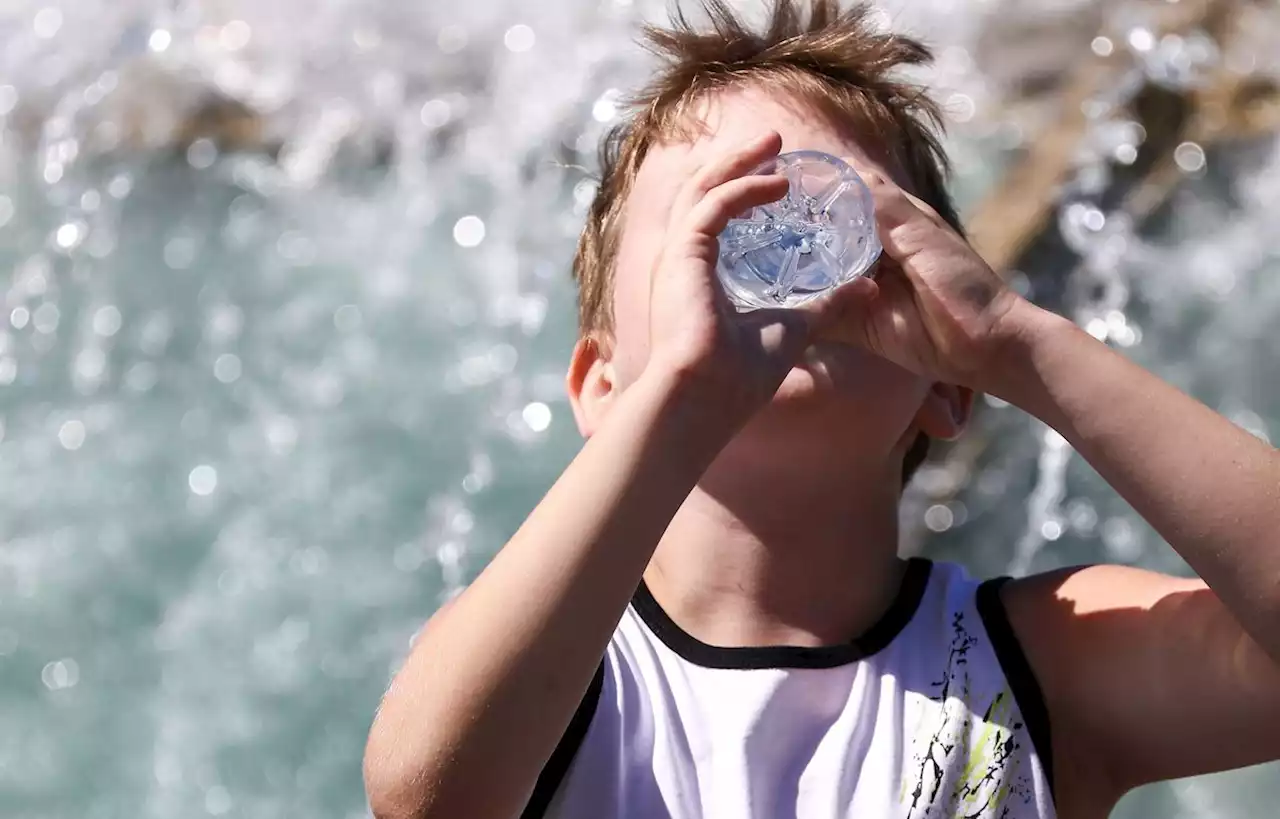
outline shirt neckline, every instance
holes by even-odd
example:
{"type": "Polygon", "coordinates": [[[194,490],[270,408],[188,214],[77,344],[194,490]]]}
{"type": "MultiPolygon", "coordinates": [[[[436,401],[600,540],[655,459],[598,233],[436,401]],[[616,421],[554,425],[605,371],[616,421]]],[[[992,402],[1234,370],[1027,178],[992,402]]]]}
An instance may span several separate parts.
{"type": "Polygon", "coordinates": [[[851,663],[873,655],[887,647],[912,619],[922,600],[931,574],[932,560],[914,557],[909,559],[896,597],[881,617],[862,634],[846,643],[819,647],[791,646],[725,647],[707,644],[683,630],[660,606],[642,578],[632,600],[632,606],[645,625],[662,643],[688,662],[707,668],[748,670],[800,668],[831,668],[851,663]]]}

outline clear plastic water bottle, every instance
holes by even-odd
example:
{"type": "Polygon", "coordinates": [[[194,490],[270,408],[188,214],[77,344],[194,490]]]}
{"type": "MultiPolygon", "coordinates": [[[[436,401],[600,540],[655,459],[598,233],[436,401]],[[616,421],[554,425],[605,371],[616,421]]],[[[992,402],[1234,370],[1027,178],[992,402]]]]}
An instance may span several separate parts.
{"type": "Polygon", "coordinates": [[[799,306],[869,271],[882,250],[875,226],[874,208],[870,190],[847,162],[826,153],[805,150],[780,154],[755,172],[785,174],[790,184],[785,198],[756,208],[741,217],[733,219],[721,234],[717,273],[730,299],[739,310],[799,306]]]}

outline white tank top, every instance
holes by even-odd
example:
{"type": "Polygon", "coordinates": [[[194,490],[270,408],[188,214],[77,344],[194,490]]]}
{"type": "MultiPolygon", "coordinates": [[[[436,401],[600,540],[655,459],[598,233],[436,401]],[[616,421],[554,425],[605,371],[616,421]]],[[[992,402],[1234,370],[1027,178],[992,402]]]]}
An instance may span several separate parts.
{"type": "Polygon", "coordinates": [[[896,602],[874,627],[849,644],[825,647],[717,648],[701,642],[678,628],[642,584],[619,624],[592,685],[537,784],[522,819],[824,819],[837,817],[919,819],[1050,819],[1054,816],[1048,720],[1039,687],[1008,623],[997,591],[1003,578],[978,584],[956,565],[912,559],[896,602]]]}

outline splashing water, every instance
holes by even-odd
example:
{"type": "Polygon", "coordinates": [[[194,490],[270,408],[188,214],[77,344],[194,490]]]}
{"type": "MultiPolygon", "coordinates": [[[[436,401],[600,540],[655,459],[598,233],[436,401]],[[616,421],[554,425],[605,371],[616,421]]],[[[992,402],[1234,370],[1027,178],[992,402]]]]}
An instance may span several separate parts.
{"type": "MultiPolygon", "coordinates": [[[[411,4],[396,2],[14,0],[0,9],[0,257],[10,274],[0,317],[0,526],[0,809],[6,817],[364,816],[358,761],[374,703],[416,628],[438,603],[476,573],[568,459],[577,441],[559,385],[573,325],[567,261],[594,184],[582,170],[646,63],[629,44],[636,20],[660,14],[661,2],[562,0],[536,14],[527,3],[411,4]]],[[[1280,152],[1265,138],[1223,152],[1189,141],[1174,153],[1183,177],[1168,207],[1144,229],[1105,196],[1110,175],[1133,160],[1146,135],[1122,110],[1146,79],[1170,89],[1196,84],[1222,63],[1274,76],[1280,27],[1255,26],[1246,51],[1228,52],[1197,31],[1173,41],[1143,22],[1148,3],[1124,3],[1108,19],[1110,49],[1128,54],[1133,67],[1107,98],[1093,100],[1091,125],[1059,207],[1060,235],[1077,260],[1061,302],[1077,321],[1262,436],[1280,419],[1274,324],[1280,309],[1269,228],[1280,208],[1280,152]]],[[[980,430],[1000,440],[976,472],[941,466],[920,476],[925,496],[945,484],[960,494],[925,513],[940,557],[950,550],[990,573],[1109,558],[1175,570],[1178,562],[1055,435],[993,404],[980,430]],[[1027,506],[995,501],[1017,491],[1027,506]]],[[[1099,20],[1101,4],[930,1],[891,18],[936,45],[940,62],[928,78],[956,121],[950,143],[961,200],[978,201],[1028,140],[1042,111],[1010,108],[1028,59],[1014,39],[988,47],[996,21],[1099,20]]],[[[1150,789],[1130,803],[1128,815],[1248,815],[1280,789],[1266,771],[1150,789]]],[[[1065,28],[1031,62],[1052,70],[1108,48],[1065,28]]]]}

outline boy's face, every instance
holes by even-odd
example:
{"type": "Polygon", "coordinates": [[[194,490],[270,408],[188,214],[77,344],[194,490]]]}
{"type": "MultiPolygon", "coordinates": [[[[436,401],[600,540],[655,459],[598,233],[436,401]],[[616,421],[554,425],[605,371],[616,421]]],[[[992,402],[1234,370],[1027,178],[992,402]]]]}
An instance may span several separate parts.
{"type": "MultiPolygon", "coordinates": [[[[770,128],[782,135],[784,152],[802,149],[818,150],[841,157],[858,169],[871,169],[905,184],[902,174],[803,103],[751,87],[719,93],[702,111],[706,131],[693,142],[653,146],[643,162],[625,206],[613,291],[614,334],[606,354],[613,389],[624,389],[639,377],[649,356],[649,274],[666,241],[666,224],[672,203],[682,184],[715,153],[740,144],[770,128]]],[[[786,431],[800,428],[819,432],[828,447],[842,437],[863,456],[899,457],[918,430],[939,437],[948,437],[928,412],[950,414],[953,421],[963,410],[948,405],[948,388],[936,387],[883,359],[856,348],[833,343],[817,343],[785,379],[772,404],[748,429],[767,427],[769,440],[794,437],[786,431]]]]}

